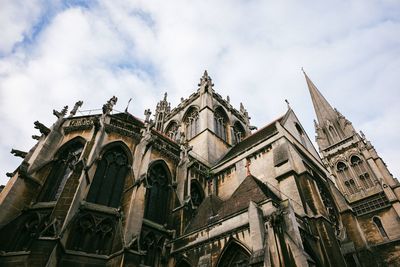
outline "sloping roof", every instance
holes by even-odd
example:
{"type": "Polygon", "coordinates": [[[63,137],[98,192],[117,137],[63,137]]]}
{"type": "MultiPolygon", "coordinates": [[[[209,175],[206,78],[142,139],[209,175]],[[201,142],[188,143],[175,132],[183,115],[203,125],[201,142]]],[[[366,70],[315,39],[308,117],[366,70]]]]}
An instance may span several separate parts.
{"type": "Polygon", "coordinates": [[[272,136],[276,134],[277,133],[276,122],[279,122],[285,117],[283,116],[265,126],[251,135],[247,137],[237,144],[230,149],[226,154],[218,163],[224,162],[225,161],[239,154],[247,149],[272,136]]]}
{"type": "Polygon", "coordinates": [[[213,221],[221,219],[248,208],[250,201],[258,203],[268,199],[271,199],[277,202],[280,201],[279,197],[274,194],[268,187],[267,185],[250,174],[243,181],[228,200],[224,202],[218,197],[213,195],[208,196],[202,203],[198,209],[196,216],[192,220],[185,232],[187,233],[205,226],[213,221]]]}
{"type": "Polygon", "coordinates": [[[218,196],[212,195],[210,195],[206,197],[198,208],[196,216],[192,219],[185,232],[189,232],[207,225],[209,222],[210,218],[215,217],[213,216],[217,215],[217,211],[221,208],[223,202],[218,196]]]}
{"type": "Polygon", "coordinates": [[[228,216],[240,211],[248,208],[250,201],[257,203],[268,199],[272,199],[275,201],[279,201],[279,199],[265,184],[255,177],[251,175],[248,175],[234,192],[230,198],[224,202],[221,208],[218,212],[220,219],[228,216]]]}

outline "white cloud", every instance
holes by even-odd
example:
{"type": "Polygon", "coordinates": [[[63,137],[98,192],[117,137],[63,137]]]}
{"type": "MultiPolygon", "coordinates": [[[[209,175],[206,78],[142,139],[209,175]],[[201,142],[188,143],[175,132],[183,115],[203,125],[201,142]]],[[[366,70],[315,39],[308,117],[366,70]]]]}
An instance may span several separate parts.
{"type": "MultiPolygon", "coordinates": [[[[181,96],[185,97],[193,92],[204,69],[208,69],[214,81],[217,92],[224,96],[229,95],[236,106],[242,101],[248,109],[253,123],[260,127],[285,112],[284,98],[288,98],[313,140],[313,109],[300,68],[304,67],[328,100],[353,122],[357,129],[363,130],[376,146],[394,174],[399,176],[400,170],[396,163],[400,159],[395,152],[400,150],[394,139],[400,132],[399,126],[392,114],[398,114],[400,57],[399,49],[400,17],[400,5],[395,1],[335,1],[330,3],[315,1],[289,1],[283,2],[261,1],[200,1],[196,2],[176,1],[100,1],[85,7],[75,5],[46,9],[36,2],[31,7],[24,5],[15,20],[15,1],[6,1],[0,15],[0,28],[7,28],[7,39],[0,46],[3,55],[0,59],[0,122],[7,131],[2,131],[0,143],[0,169],[3,173],[16,167],[18,163],[8,153],[11,147],[27,150],[33,143],[28,137],[35,133],[32,122],[37,119],[49,125],[54,121],[50,110],[60,109],[66,104],[72,105],[76,100],[85,100],[83,109],[99,107],[114,94],[120,98],[116,109],[123,110],[129,98],[133,97],[130,111],[141,118],[144,108],[153,108],[164,91],[168,91],[171,104],[177,104],[181,96]],[[40,16],[48,16],[49,20],[27,45],[15,45],[31,34],[40,16]]],[[[2,184],[6,181],[1,174],[2,184]]]]}

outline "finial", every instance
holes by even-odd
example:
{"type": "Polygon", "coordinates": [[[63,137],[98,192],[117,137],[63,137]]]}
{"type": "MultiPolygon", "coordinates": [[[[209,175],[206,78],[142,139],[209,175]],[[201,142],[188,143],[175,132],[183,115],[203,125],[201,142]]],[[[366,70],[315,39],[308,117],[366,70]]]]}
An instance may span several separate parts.
{"type": "Polygon", "coordinates": [[[146,109],[144,112],[145,118],[145,122],[147,123],[151,122],[150,121],[151,110],[150,109],[146,109]]]}
{"type": "Polygon", "coordinates": [[[114,96],[109,100],[108,100],[106,104],[104,104],[102,109],[103,113],[104,114],[108,114],[112,111],[113,107],[117,102],[118,98],[114,96]]]}
{"type": "Polygon", "coordinates": [[[164,97],[164,101],[167,101],[167,92],[165,92],[164,97]]]}
{"type": "Polygon", "coordinates": [[[79,101],[77,102],[76,102],[73,108],[70,113],[69,117],[73,117],[75,115],[79,108],[80,107],[83,105],[83,101],[79,101]]]}
{"type": "Polygon", "coordinates": [[[130,98],[127,105],[125,109],[125,113],[128,113],[128,108],[132,99],[133,98],[130,98]]]}
{"type": "Polygon", "coordinates": [[[285,98],[286,105],[287,103],[287,108],[290,109],[291,109],[289,101],[286,99],[285,98]]]}
{"type": "Polygon", "coordinates": [[[227,95],[227,102],[230,103],[230,97],[231,96],[227,95]]]}
{"type": "Polygon", "coordinates": [[[200,80],[200,84],[199,82],[198,86],[201,86],[205,84],[206,89],[211,86],[211,87],[215,85],[212,83],[212,79],[211,78],[208,74],[207,70],[205,70],[203,75],[200,80]]]}
{"type": "Polygon", "coordinates": [[[60,112],[56,110],[53,110],[53,116],[54,114],[57,118],[61,118],[65,116],[67,112],[68,108],[68,106],[64,106],[64,107],[60,112]]]}

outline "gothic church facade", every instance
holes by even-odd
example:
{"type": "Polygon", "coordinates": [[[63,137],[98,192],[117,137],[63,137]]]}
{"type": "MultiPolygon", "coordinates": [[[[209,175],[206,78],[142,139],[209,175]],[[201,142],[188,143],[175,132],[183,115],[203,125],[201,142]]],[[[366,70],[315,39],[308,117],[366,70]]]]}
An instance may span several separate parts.
{"type": "Polygon", "coordinates": [[[0,194],[0,266],[155,266],[186,267],[193,266],[393,266],[400,265],[400,228],[399,183],[390,173],[372,145],[363,134],[358,134],[350,122],[329,104],[309,78],[305,75],[318,120],[315,124],[320,155],[315,149],[291,107],[285,114],[258,130],[250,124],[250,118],[242,103],[238,111],[225,99],[215,92],[211,78],[205,71],[195,92],[172,109],[166,95],[156,106],[154,120],[150,119],[151,111],[146,109],[144,122],[128,112],[112,111],[117,100],[114,96],[103,106],[101,114],[76,116],[82,101],[76,103],[68,116],[66,107],[60,112],[54,111],[57,121],[49,128],[37,121],[35,126],[40,132],[35,146],[28,152],[12,150],[13,155],[24,158],[21,164],[14,172],[6,174],[11,178],[0,194]]]}

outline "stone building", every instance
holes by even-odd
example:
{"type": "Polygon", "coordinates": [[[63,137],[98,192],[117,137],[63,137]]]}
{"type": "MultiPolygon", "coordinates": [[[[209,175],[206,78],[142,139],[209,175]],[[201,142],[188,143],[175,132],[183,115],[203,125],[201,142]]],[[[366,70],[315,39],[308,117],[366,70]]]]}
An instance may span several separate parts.
{"type": "Polygon", "coordinates": [[[250,123],[250,118],[243,105],[237,110],[214,90],[212,80],[205,71],[195,92],[172,110],[166,95],[155,107],[154,121],[150,119],[151,111],[146,109],[144,122],[128,112],[112,111],[117,100],[114,96],[103,106],[101,114],[76,116],[82,102],[77,102],[69,115],[66,107],[61,111],[54,111],[57,121],[49,128],[37,121],[35,126],[41,133],[35,146],[28,152],[12,150],[13,154],[23,158],[22,164],[12,173],[8,173],[10,179],[0,196],[0,266],[219,266],[382,266],[399,264],[399,185],[364,135],[356,133],[350,122],[330,106],[306,75],[306,79],[318,119],[316,124],[317,142],[320,148],[321,158],[291,108],[279,118],[257,131],[250,123]]]}

